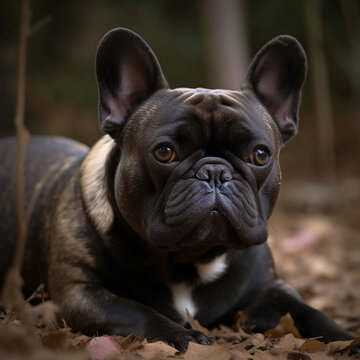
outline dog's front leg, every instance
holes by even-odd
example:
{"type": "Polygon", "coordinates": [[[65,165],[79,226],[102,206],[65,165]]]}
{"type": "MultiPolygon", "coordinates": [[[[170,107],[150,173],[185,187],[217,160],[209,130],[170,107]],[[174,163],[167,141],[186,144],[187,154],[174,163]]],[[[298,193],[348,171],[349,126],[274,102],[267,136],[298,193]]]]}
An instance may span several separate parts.
{"type": "Polygon", "coordinates": [[[82,283],[68,286],[66,293],[61,296],[60,307],[61,314],[69,325],[74,328],[90,335],[99,334],[121,335],[126,336],[130,334],[134,334],[151,342],[160,340],[165,342],[182,352],[186,350],[189,341],[206,345],[212,344],[213,341],[200,332],[185,328],[157,312],[152,308],[129,299],[119,297],[96,284],[87,284],[82,283]]]}
{"type": "Polygon", "coordinates": [[[320,337],[320,340],[327,343],[328,342],[339,340],[348,340],[354,338],[338,326],[332,319],[322,312],[311,307],[303,302],[301,298],[294,289],[281,281],[277,280],[273,284],[257,295],[255,302],[247,309],[249,323],[256,326],[255,331],[263,332],[276,326],[283,315],[290,313],[299,332],[304,338],[320,337]]]}

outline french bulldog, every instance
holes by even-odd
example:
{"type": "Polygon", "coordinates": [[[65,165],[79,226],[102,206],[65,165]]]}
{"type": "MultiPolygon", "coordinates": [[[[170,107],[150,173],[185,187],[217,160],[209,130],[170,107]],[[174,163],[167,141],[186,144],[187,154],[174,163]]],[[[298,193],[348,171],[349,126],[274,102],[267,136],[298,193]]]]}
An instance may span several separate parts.
{"type": "MultiPolygon", "coordinates": [[[[325,314],[305,304],[296,291],[277,277],[268,244],[267,221],[273,209],[281,183],[279,151],[297,131],[301,92],[307,70],[306,56],[299,42],[291,36],[278,36],[266,44],[254,57],[243,85],[236,91],[199,88],[169,88],[155,55],[143,39],[129,29],[117,28],[107,33],[99,44],[96,60],[96,73],[98,82],[100,127],[105,134],[91,149],[72,140],[54,137],[32,137],[27,144],[25,167],[25,199],[28,204],[35,191],[39,193],[28,227],[27,247],[23,271],[26,292],[31,292],[41,283],[45,283],[51,298],[59,305],[61,317],[75,330],[88,334],[136,335],[149,341],[163,341],[184,352],[189,341],[210,345],[214,340],[188,327],[187,312],[206,327],[231,323],[239,310],[244,311],[256,331],[264,331],[275,326],[283,314],[290,313],[300,334],[305,337],[320,337],[325,342],[352,338],[325,314]]],[[[0,183],[1,237],[0,272],[4,275],[11,261],[15,239],[14,177],[15,140],[7,138],[0,141],[0,183]]]]}

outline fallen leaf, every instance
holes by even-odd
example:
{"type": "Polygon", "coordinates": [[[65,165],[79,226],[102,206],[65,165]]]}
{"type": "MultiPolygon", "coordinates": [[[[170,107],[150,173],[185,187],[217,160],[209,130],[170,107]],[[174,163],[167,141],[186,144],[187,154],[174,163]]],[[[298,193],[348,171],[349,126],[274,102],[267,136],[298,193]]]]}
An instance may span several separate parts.
{"type": "Polygon", "coordinates": [[[71,339],[69,348],[74,350],[77,349],[81,349],[85,348],[86,344],[91,340],[91,338],[87,336],[82,334],[83,335],[78,335],[72,338],[71,339]]]}
{"type": "Polygon", "coordinates": [[[340,341],[336,341],[328,343],[327,346],[329,353],[333,353],[338,352],[349,350],[350,348],[359,344],[360,344],[360,337],[352,340],[340,341]]]}
{"type": "MultiPolygon", "coordinates": [[[[28,329],[23,326],[12,326],[0,325],[0,350],[5,351],[11,353],[29,353],[34,349],[39,346],[39,341],[32,341],[35,340],[31,337],[29,335],[28,329]]],[[[1,358],[6,359],[6,357],[0,357],[1,358]]]]}
{"type": "Polygon", "coordinates": [[[341,356],[342,357],[334,357],[325,353],[326,352],[318,352],[316,353],[312,353],[311,356],[311,360],[331,360],[335,359],[340,360],[356,360],[354,359],[348,359],[346,356],[345,358],[341,356]]]}
{"type": "Polygon", "coordinates": [[[295,350],[299,350],[305,341],[305,340],[297,338],[291,333],[289,333],[280,338],[279,342],[273,346],[276,349],[278,349],[290,351],[295,350]]]}
{"type": "Polygon", "coordinates": [[[285,314],[280,320],[280,325],[286,330],[290,333],[299,338],[301,338],[301,336],[294,324],[294,320],[293,319],[289,313],[285,314]]]}
{"type": "Polygon", "coordinates": [[[235,318],[235,323],[234,327],[238,330],[237,331],[241,333],[244,337],[250,333],[252,333],[254,329],[257,326],[249,324],[247,320],[248,320],[248,312],[238,311],[235,318]]]}
{"type": "Polygon", "coordinates": [[[262,350],[267,348],[270,343],[267,338],[266,340],[263,334],[259,333],[255,333],[249,338],[244,341],[238,345],[239,348],[247,351],[252,354],[256,351],[260,349],[262,350]]]}
{"type": "Polygon", "coordinates": [[[186,311],[188,322],[190,326],[193,330],[199,331],[208,336],[210,335],[210,331],[204,327],[200,325],[199,321],[193,318],[187,309],[186,310],[186,311]]]}
{"type": "Polygon", "coordinates": [[[327,345],[323,343],[316,339],[307,339],[301,346],[299,350],[301,351],[299,352],[304,352],[313,353],[321,351],[326,351],[327,347],[327,345]]]}
{"type": "Polygon", "coordinates": [[[238,360],[236,359],[242,360],[246,359],[247,360],[251,360],[255,359],[254,356],[255,355],[252,355],[248,352],[246,350],[236,349],[231,349],[230,352],[232,356],[232,360],[238,360]]]}
{"type": "Polygon", "coordinates": [[[304,354],[300,352],[289,352],[287,355],[287,359],[290,360],[311,360],[311,357],[308,355],[304,354]]]}
{"type": "Polygon", "coordinates": [[[174,348],[167,344],[163,342],[159,341],[152,343],[148,343],[144,340],[142,349],[136,351],[136,354],[141,355],[142,358],[149,359],[159,359],[166,358],[170,356],[175,356],[175,355],[178,351],[174,348]]]}
{"type": "Polygon", "coordinates": [[[232,357],[231,353],[226,345],[221,345],[215,344],[210,346],[198,344],[189,341],[189,345],[187,350],[183,356],[184,360],[230,360],[232,357]]]}
{"type": "Polygon", "coordinates": [[[141,338],[133,334],[130,334],[122,340],[121,341],[119,345],[121,349],[131,352],[133,352],[141,349],[145,346],[141,343],[141,338]]]}
{"type": "Polygon", "coordinates": [[[268,336],[273,338],[277,338],[289,333],[290,333],[299,338],[301,338],[301,336],[294,324],[294,321],[289,313],[288,313],[282,317],[281,318],[278,325],[275,328],[267,330],[265,333],[265,336],[268,336]]]}
{"type": "Polygon", "coordinates": [[[210,336],[217,339],[223,339],[229,342],[233,342],[233,341],[237,342],[241,342],[251,337],[253,335],[244,332],[242,329],[237,330],[233,330],[232,328],[222,325],[219,326],[221,327],[212,330],[210,333],[210,336]]]}
{"type": "Polygon", "coordinates": [[[349,348],[352,347],[360,345],[360,337],[355,337],[357,338],[354,338],[349,346],[349,348]]]}
{"type": "MultiPolygon", "coordinates": [[[[253,359],[256,360],[287,360],[287,352],[282,352],[274,354],[270,352],[266,351],[259,351],[259,350],[255,352],[253,359]]],[[[242,358],[241,360],[243,360],[242,358]]]]}
{"type": "Polygon", "coordinates": [[[41,343],[42,343],[44,347],[51,349],[58,350],[64,350],[68,348],[69,333],[68,329],[57,329],[53,326],[51,326],[47,334],[41,338],[41,343]]]}

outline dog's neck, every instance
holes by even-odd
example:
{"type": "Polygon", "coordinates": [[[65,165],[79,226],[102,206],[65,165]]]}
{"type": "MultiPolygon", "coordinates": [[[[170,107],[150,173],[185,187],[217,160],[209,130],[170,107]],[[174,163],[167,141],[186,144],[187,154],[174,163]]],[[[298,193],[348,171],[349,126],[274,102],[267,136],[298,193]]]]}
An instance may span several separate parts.
{"type": "Polygon", "coordinates": [[[160,251],[144,240],[131,228],[123,218],[118,209],[113,191],[108,190],[114,188],[113,181],[116,169],[115,165],[119,159],[120,151],[113,139],[106,135],[100,139],[89,153],[82,164],[80,173],[84,203],[87,210],[87,214],[105,244],[110,257],[120,264],[125,261],[128,266],[138,269],[145,267],[150,270],[154,279],[167,283],[179,283],[183,282],[190,283],[207,282],[218,277],[226,268],[226,248],[218,247],[210,249],[202,254],[194,256],[189,252],[185,251],[172,252],[160,251]],[[126,259],[123,258],[123,253],[127,254],[126,259]]]}
{"type": "Polygon", "coordinates": [[[107,233],[111,227],[114,221],[114,213],[108,198],[106,182],[106,171],[105,173],[106,160],[113,149],[116,145],[111,137],[107,135],[105,135],[98,141],[88,154],[81,165],[80,174],[81,179],[80,184],[86,210],[89,217],[94,226],[100,235],[103,235],[107,233]]]}

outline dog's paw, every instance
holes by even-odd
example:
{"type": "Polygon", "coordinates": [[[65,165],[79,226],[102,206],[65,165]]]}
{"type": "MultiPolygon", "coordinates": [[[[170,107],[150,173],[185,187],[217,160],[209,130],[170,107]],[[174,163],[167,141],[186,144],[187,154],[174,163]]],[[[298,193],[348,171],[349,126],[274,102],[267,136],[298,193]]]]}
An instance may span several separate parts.
{"type": "Polygon", "coordinates": [[[360,351],[360,345],[356,345],[358,346],[354,346],[350,348],[349,355],[358,355],[359,357],[360,351]]]}

